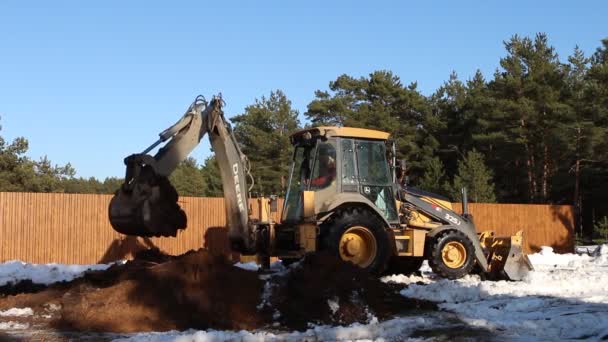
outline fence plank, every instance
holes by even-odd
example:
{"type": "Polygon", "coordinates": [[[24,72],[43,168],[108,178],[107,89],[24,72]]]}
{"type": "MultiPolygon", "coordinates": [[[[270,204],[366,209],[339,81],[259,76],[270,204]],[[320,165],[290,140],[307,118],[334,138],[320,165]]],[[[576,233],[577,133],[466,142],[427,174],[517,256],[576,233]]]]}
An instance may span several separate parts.
{"type": "MultiPolygon", "coordinates": [[[[112,195],[27,193],[0,193],[0,262],[15,259],[36,263],[54,262],[76,264],[86,264],[111,261],[130,257],[139,250],[155,246],[167,253],[174,255],[205,246],[217,254],[228,253],[228,242],[225,227],[224,202],[222,198],[180,197],[180,204],[188,215],[188,228],[178,233],[177,238],[154,238],[148,239],[128,237],[114,232],[107,219],[107,208],[112,195]]],[[[558,252],[571,252],[573,248],[573,212],[571,206],[500,204],[482,204],[474,203],[469,206],[479,230],[493,229],[499,235],[509,235],[520,229],[524,229],[526,236],[526,251],[537,251],[541,245],[553,246],[558,252]]],[[[283,200],[279,200],[277,213],[271,215],[278,222],[283,200]]],[[[257,214],[257,201],[253,200],[249,204],[253,215],[257,214]]],[[[461,207],[455,203],[455,208],[461,207]]]]}

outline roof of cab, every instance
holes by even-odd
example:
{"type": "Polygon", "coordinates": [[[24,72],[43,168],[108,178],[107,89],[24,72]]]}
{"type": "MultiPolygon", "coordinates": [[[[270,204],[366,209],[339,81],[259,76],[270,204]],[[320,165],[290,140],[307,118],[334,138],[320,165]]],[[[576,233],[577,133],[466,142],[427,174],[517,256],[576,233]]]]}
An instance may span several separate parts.
{"type": "Polygon", "coordinates": [[[314,135],[320,135],[325,136],[360,138],[366,139],[387,140],[391,134],[381,131],[368,129],[348,127],[324,126],[320,126],[311,128],[300,130],[292,134],[292,137],[301,135],[307,132],[309,132],[314,135]]]}

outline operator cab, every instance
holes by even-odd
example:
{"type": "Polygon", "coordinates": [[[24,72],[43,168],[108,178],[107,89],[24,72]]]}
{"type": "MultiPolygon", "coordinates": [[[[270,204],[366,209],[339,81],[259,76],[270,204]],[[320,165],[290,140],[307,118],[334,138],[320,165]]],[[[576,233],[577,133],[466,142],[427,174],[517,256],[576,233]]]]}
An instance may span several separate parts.
{"type": "Polygon", "coordinates": [[[308,220],[313,221],[324,214],[330,212],[347,203],[358,202],[374,210],[388,223],[399,223],[394,192],[394,180],[389,161],[389,155],[392,150],[392,142],[388,141],[389,134],[381,131],[355,128],[335,127],[316,127],[295,132],[291,137],[291,141],[295,148],[283,213],[282,222],[300,222],[308,220]]]}

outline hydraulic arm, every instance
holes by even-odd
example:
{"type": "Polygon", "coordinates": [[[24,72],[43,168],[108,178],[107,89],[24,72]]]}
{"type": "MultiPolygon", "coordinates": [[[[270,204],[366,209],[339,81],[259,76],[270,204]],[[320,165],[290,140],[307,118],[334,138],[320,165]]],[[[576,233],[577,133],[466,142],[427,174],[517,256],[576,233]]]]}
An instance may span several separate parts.
{"type": "Polygon", "coordinates": [[[198,96],[179,121],[159,134],[159,139],[141,153],[131,155],[125,158],[126,170],[125,181],[110,202],[109,211],[110,222],[115,230],[123,234],[146,237],[155,236],[175,236],[178,230],[186,228],[187,222],[186,215],[177,203],[177,192],[167,179],[183,159],[184,161],[207,133],[219,166],[223,185],[229,235],[232,245],[240,249],[250,249],[255,241],[248,227],[248,210],[247,206],[248,192],[246,174],[249,174],[249,166],[247,158],[240,150],[222,110],[223,102],[220,96],[214,96],[209,103],[202,96],[198,96]],[[167,143],[153,156],[146,154],[165,141],[167,143]]]}

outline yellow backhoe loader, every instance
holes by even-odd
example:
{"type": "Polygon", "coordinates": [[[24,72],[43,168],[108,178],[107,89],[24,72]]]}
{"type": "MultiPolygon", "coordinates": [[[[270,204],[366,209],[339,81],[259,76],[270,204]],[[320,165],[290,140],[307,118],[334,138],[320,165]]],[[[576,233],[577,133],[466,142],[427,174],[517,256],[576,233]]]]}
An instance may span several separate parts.
{"type": "Polygon", "coordinates": [[[378,275],[387,271],[411,274],[427,259],[435,274],[454,280],[474,271],[492,278],[519,280],[533,267],[522,251],[522,233],[509,237],[496,237],[490,232],[478,232],[468,211],[465,191],[462,216],[453,210],[450,202],[436,195],[403,185],[405,163],[395,159],[395,146],[388,133],[368,129],[341,127],[317,127],[301,130],[290,136],[294,151],[288,186],[280,223],[272,221],[269,215],[277,203],[261,197],[259,216],[253,219],[248,208],[248,183],[249,166],[246,156],[242,153],[222,110],[223,102],[219,95],[208,102],[200,95],[175,125],[160,133],[160,139],[142,153],[131,155],[124,160],[127,167],[125,182],[110,201],[109,218],[114,230],[124,234],[138,236],[174,236],[187,225],[187,218],[177,203],[177,193],[167,178],[208,133],[221,173],[226,211],[228,235],[233,250],[246,255],[259,255],[263,261],[274,255],[286,261],[297,260],[307,253],[324,250],[378,275]],[[153,156],[147,154],[163,142],[167,143],[153,156]]]}

